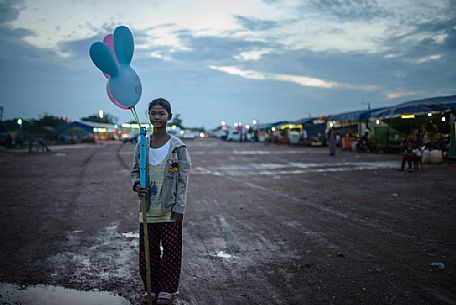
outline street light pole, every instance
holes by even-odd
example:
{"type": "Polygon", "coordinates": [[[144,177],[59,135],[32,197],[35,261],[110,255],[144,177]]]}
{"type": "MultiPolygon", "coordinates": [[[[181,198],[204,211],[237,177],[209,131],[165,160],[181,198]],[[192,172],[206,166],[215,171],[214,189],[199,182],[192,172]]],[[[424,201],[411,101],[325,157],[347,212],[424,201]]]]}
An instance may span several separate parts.
{"type": "Polygon", "coordinates": [[[252,120],[253,127],[254,133],[254,140],[255,142],[259,142],[259,124],[257,120],[252,120]]]}
{"type": "MultiPolygon", "coordinates": [[[[368,106],[368,110],[369,112],[371,111],[371,107],[370,102],[363,102],[360,104],[366,105],[368,106]]],[[[366,118],[366,128],[368,128],[368,126],[369,118],[366,118]]]]}
{"type": "Polygon", "coordinates": [[[23,121],[20,117],[17,121],[18,126],[19,125],[21,137],[23,136],[22,126],[23,122],[23,121]]]}

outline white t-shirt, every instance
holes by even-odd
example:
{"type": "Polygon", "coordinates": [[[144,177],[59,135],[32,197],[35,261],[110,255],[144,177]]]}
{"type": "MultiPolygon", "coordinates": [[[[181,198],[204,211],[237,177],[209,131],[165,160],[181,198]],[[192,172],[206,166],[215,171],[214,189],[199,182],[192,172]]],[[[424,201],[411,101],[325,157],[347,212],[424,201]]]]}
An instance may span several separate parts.
{"type": "Polygon", "coordinates": [[[171,146],[171,139],[169,139],[162,147],[158,148],[150,148],[149,151],[149,164],[154,165],[158,165],[162,163],[165,159],[167,156],[171,146]]]}

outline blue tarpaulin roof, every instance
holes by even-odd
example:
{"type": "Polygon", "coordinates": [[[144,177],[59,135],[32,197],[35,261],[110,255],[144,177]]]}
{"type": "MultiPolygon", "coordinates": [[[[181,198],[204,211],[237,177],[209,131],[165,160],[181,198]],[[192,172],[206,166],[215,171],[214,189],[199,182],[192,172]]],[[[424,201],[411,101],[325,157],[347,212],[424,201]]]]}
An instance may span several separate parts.
{"type": "Polygon", "coordinates": [[[411,101],[400,104],[396,106],[389,107],[371,112],[370,115],[371,118],[390,118],[397,117],[403,114],[418,114],[430,112],[442,112],[454,110],[456,109],[456,95],[451,95],[453,96],[438,97],[411,101]]]}
{"type": "Polygon", "coordinates": [[[361,121],[366,119],[370,117],[372,112],[377,111],[384,109],[385,108],[376,108],[378,109],[368,110],[364,110],[347,112],[335,115],[333,115],[329,116],[328,120],[333,121],[342,121],[347,122],[354,121],[361,121]]]}
{"type": "Polygon", "coordinates": [[[288,123],[290,122],[288,121],[276,121],[278,122],[268,123],[259,124],[259,128],[262,129],[268,129],[273,127],[277,127],[283,124],[288,123]]]}
{"type": "Polygon", "coordinates": [[[309,118],[304,118],[291,122],[293,124],[312,125],[320,122],[322,123],[325,121],[320,119],[322,118],[318,117],[307,117],[309,118]]]}
{"type": "Polygon", "coordinates": [[[56,127],[56,130],[60,133],[62,132],[68,128],[73,127],[79,127],[91,133],[93,132],[93,128],[112,128],[115,126],[112,124],[100,123],[96,122],[84,121],[74,121],[72,122],[60,125],[56,127]]]}
{"type": "Polygon", "coordinates": [[[329,116],[328,120],[335,121],[343,121],[347,122],[352,121],[361,121],[370,118],[384,118],[382,119],[398,117],[403,114],[418,114],[432,112],[442,112],[456,110],[456,94],[451,96],[439,97],[417,100],[410,101],[394,106],[374,109],[372,110],[364,110],[347,112],[335,115],[329,116]]]}

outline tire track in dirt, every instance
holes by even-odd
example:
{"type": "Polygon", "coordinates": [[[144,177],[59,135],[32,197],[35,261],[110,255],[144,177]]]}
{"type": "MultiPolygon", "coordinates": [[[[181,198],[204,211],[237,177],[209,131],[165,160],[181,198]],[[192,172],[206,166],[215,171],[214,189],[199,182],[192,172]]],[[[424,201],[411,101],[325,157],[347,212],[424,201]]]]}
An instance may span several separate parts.
{"type": "Polygon", "coordinates": [[[122,158],[120,154],[123,147],[124,147],[123,143],[121,146],[120,144],[116,152],[116,157],[118,161],[119,161],[123,168],[124,169],[130,170],[130,166],[128,165],[127,164],[122,158]]]}
{"type": "Polygon", "coordinates": [[[81,163],[79,167],[80,169],[79,173],[77,175],[75,186],[71,195],[71,199],[72,198],[76,201],[79,196],[80,196],[81,190],[80,190],[82,183],[83,183],[86,172],[86,170],[90,162],[98,151],[95,150],[86,157],[81,163]]]}

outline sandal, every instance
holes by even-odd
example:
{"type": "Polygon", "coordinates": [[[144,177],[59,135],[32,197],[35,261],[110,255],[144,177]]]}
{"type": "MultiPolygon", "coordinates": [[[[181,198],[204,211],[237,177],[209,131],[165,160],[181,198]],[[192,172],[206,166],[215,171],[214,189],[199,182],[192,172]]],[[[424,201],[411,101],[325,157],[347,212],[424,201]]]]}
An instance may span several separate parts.
{"type": "Polygon", "coordinates": [[[172,296],[172,294],[170,293],[164,292],[160,292],[156,301],[156,304],[161,305],[166,305],[171,304],[172,296]]]}
{"type": "MultiPolygon", "coordinates": [[[[157,294],[153,292],[151,292],[152,302],[155,302],[157,297],[157,294]]],[[[147,302],[147,292],[145,292],[142,297],[142,299],[146,304],[147,302]]]]}

